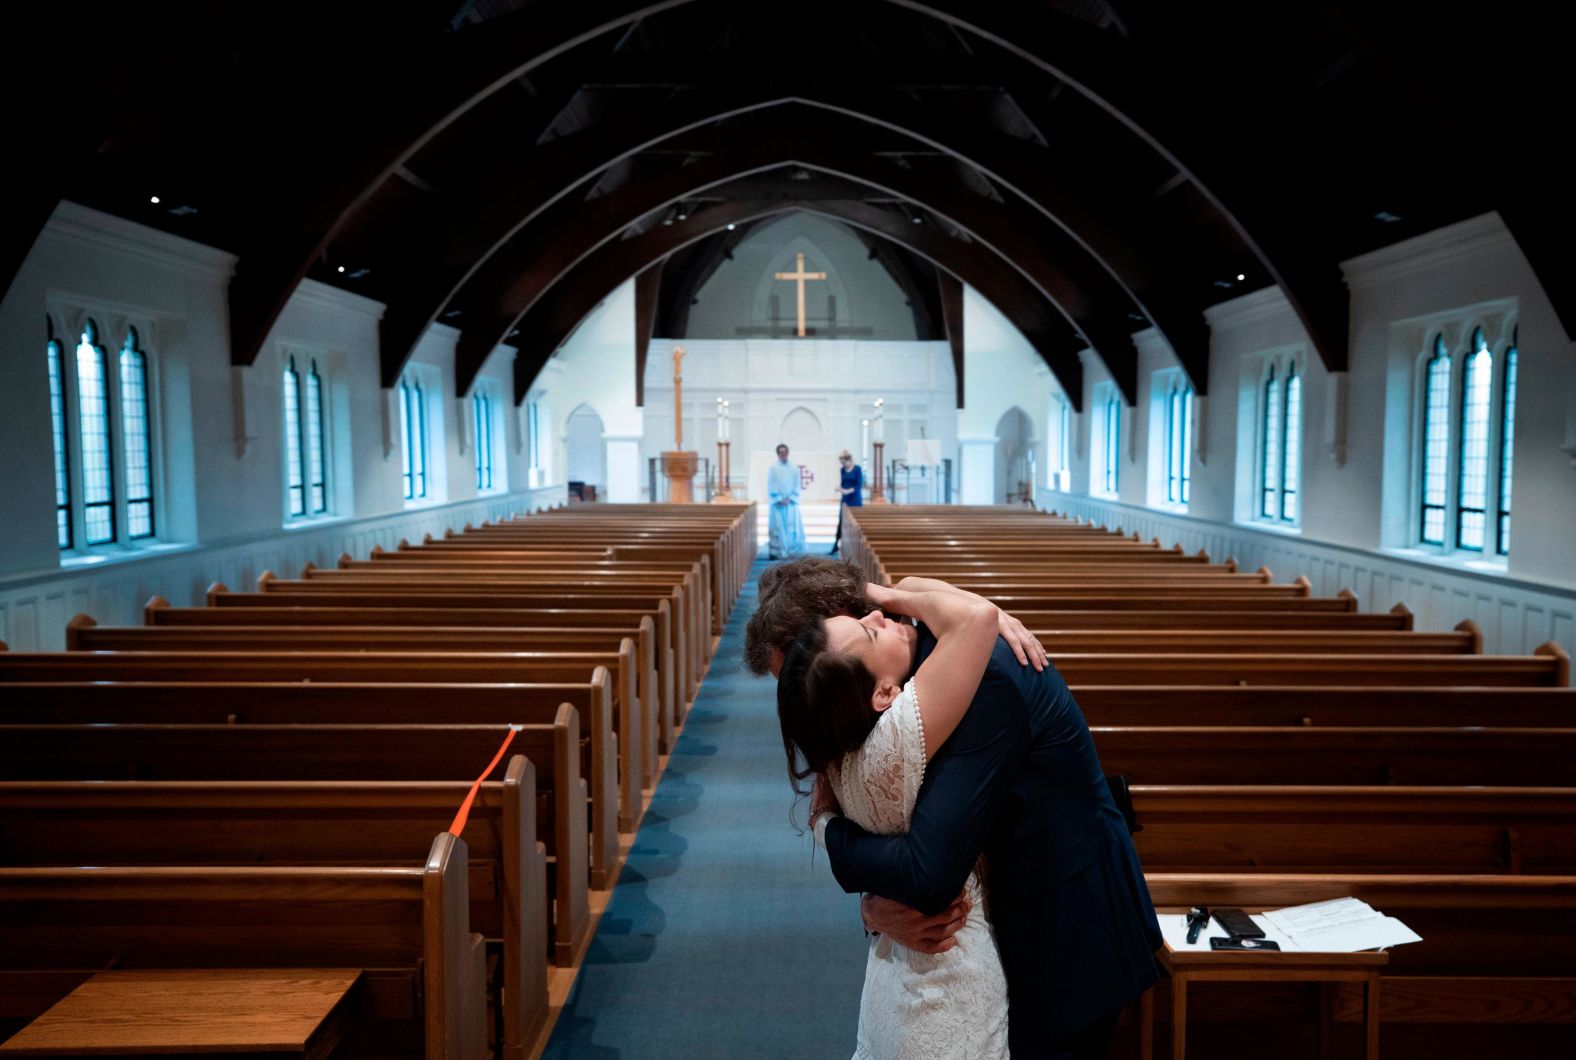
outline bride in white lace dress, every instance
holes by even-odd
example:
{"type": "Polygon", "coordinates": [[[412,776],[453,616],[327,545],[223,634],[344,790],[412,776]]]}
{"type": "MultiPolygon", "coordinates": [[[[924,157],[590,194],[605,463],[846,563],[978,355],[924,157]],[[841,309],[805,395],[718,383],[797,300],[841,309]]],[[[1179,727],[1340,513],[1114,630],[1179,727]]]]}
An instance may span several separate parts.
{"type": "MultiPolygon", "coordinates": [[[[938,637],[936,648],[914,674],[917,629],[874,610],[862,620],[839,615],[807,628],[784,659],[778,689],[779,712],[792,775],[798,781],[819,773],[817,806],[826,801],[823,779],[846,816],[869,833],[907,833],[927,763],[952,732],[974,696],[996,641],[1000,612],[978,596],[951,589],[912,593],[871,585],[870,601],[921,620],[938,637]]],[[[1008,1056],[1007,990],[977,866],[966,883],[967,919],[943,953],[920,953],[881,935],[872,937],[861,1001],[855,1060],[981,1060],[1008,1056]]],[[[825,818],[815,814],[818,838],[825,818]]]]}

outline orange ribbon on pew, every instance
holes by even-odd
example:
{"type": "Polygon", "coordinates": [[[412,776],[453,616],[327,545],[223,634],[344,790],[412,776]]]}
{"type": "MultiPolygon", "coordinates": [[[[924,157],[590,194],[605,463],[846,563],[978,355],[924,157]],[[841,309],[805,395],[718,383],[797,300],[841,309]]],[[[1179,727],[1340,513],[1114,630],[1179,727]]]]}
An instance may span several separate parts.
{"type": "Polygon", "coordinates": [[[481,785],[498,765],[516,734],[519,730],[518,726],[511,726],[493,758],[486,768],[471,786],[447,832],[459,838],[467,822],[470,811],[481,785]]]}

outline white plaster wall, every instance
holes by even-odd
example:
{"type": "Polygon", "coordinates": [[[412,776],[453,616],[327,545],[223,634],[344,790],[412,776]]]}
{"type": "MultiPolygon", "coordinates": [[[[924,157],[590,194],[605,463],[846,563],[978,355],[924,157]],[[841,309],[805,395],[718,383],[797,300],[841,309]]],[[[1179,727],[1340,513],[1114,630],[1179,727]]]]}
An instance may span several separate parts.
{"type": "Polygon", "coordinates": [[[775,272],[794,272],[797,251],[806,253],[805,271],[828,273],[827,280],[805,282],[807,327],[819,338],[915,340],[914,318],[905,296],[883,266],[869,259],[868,247],[845,225],[810,213],[797,212],[754,228],[698,291],[688,319],[687,335],[692,338],[723,339],[766,337],[772,325],[771,296],[776,295],[778,310],[776,326],[786,337],[796,328],[796,284],[774,279],[775,272]],[[836,333],[828,334],[828,295],[836,297],[836,333]]]}
{"type": "MultiPolygon", "coordinates": [[[[307,280],[295,292],[250,368],[231,368],[226,287],[235,262],[228,254],[74,204],[61,203],[0,303],[0,363],[12,384],[0,392],[0,636],[16,648],[60,646],[60,628],[73,611],[90,610],[103,621],[136,622],[147,596],[157,592],[177,602],[193,602],[210,579],[243,584],[265,567],[285,572],[405,537],[561,501],[561,490],[505,490],[475,502],[474,453],[466,443],[470,409],[453,394],[453,330],[439,325],[423,337],[413,361],[430,375],[431,464],[437,491],[429,505],[407,511],[403,503],[397,410],[380,384],[377,342],[381,303],[307,280]],[[138,328],[151,367],[158,542],[144,547],[98,549],[90,560],[63,559],[55,542],[52,448],[45,349],[45,312],[54,312],[60,325],[90,314],[100,326],[100,340],[113,355],[128,323],[138,328]],[[287,351],[317,359],[326,387],[332,510],[327,518],[285,525],[281,371],[287,351]]],[[[511,397],[512,350],[491,359],[485,369],[506,411],[511,397]]],[[[69,356],[76,335],[56,330],[69,356]]]]}
{"type": "MultiPolygon", "coordinates": [[[[551,410],[555,451],[553,469],[567,468],[564,444],[569,415],[582,404],[587,405],[601,417],[605,440],[612,443],[644,436],[646,429],[643,411],[635,402],[635,316],[634,281],[628,280],[613,291],[585,319],[549,363],[549,368],[534,384],[551,410]]],[[[637,448],[626,444],[608,444],[607,500],[617,502],[639,501],[641,497],[630,490],[645,480],[637,448]]],[[[649,357],[659,356],[654,342],[649,357]]],[[[555,471],[554,481],[568,481],[555,471]]]]}
{"type": "Polygon", "coordinates": [[[964,286],[964,407],[958,413],[958,436],[963,448],[958,464],[962,467],[961,497],[964,503],[1001,503],[994,493],[996,426],[1003,413],[1015,406],[1022,409],[1034,426],[1035,478],[1042,478],[1047,458],[1046,429],[1050,394],[1060,389],[1041,357],[1008,319],[973,288],[964,286]]]}
{"type": "MultiPolygon", "coordinates": [[[[1278,574],[1325,571],[1366,582],[1365,606],[1427,599],[1431,617],[1447,627],[1465,616],[1492,623],[1505,650],[1526,650],[1551,637],[1571,647],[1569,591],[1576,590],[1576,444],[1576,353],[1525,260],[1496,215],[1488,214],[1344,263],[1352,295],[1351,352],[1347,373],[1328,373],[1282,291],[1265,289],[1214,307],[1206,314],[1213,334],[1209,394],[1199,411],[1192,462],[1192,501],[1186,513],[1160,512],[1145,504],[1151,461],[1160,450],[1151,444],[1151,384],[1155,370],[1176,364],[1161,338],[1152,332],[1136,335],[1141,355],[1138,406],[1125,413],[1120,495],[1116,503],[1089,497],[1094,416],[1080,415],[1070,491],[1041,490],[1041,505],[1105,521],[1183,545],[1274,557],[1278,574]],[[1397,545],[1396,524],[1412,503],[1413,369],[1415,320],[1513,299],[1520,322],[1511,549],[1503,570],[1397,545]],[[1266,526],[1252,519],[1260,372],[1265,355],[1299,356],[1303,374],[1301,524],[1293,528],[1266,526]]],[[[1085,354],[1085,403],[1107,374],[1096,356],[1085,354]]]]}

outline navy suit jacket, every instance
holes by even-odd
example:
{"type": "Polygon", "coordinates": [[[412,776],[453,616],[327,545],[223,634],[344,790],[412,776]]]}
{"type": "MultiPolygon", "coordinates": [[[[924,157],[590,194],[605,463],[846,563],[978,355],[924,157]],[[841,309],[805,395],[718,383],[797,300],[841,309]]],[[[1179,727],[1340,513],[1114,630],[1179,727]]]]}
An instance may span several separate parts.
{"type": "MultiPolygon", "coordinates": [[[[1009,988],[1010,1044],[1014,1056],[1053,1051],[1056,1042],[1123,1007],[1158,979],[1153,953],[1162,946],[1159,928],[1129,832],[1107,786],[1088,727],[1065,682],[1051,665],[1039,672],[1020,664],[1000,637],[967,715],[928,765],[908,834],[888,837],[868,834],[843,816],[830,820],[824,836],[834,876],[847,892],[871,892],[935,915],[959,895],[980,854],[987,855],[986,898],[1009,988]]],[[[921,627],[916,666],[935,648],[936,639],[921,627]]]]}

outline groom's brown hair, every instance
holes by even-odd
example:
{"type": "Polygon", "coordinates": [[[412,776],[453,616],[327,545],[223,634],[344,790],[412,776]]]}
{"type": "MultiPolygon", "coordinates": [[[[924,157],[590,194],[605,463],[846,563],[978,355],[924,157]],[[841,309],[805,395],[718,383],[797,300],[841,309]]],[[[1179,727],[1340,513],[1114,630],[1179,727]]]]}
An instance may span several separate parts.
{"type": "Polygon", "coordinates": [[[871,610],[865,595],[866,577],[859,568],[832,558],[807,556],[766,568],[759,580],[759,603],[746,628],[745,663],[751,673],[760,676],[769,674],[774,650],[783,658],[801,633],[817,619],[840,614],[862,617],[871,610]]]}

